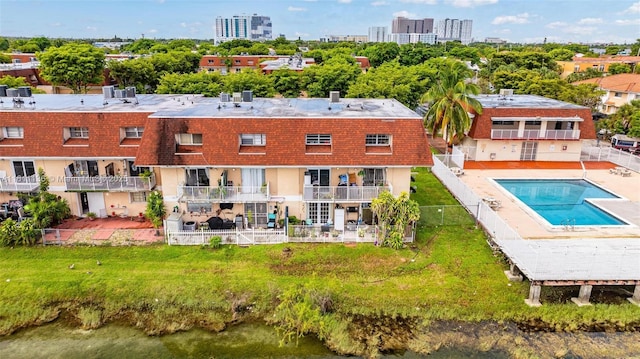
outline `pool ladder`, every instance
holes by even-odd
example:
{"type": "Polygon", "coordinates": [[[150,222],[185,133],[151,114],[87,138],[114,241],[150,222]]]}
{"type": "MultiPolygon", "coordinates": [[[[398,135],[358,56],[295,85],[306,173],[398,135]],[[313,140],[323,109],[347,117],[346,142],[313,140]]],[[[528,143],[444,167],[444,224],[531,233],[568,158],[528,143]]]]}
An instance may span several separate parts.
{"type": "Polygon", "coordinates": [[[566,219],[562,221],[561,220],[561,225],[563,226],[565,231],[574,231],[575,229],[575,219],[566,219]]]}

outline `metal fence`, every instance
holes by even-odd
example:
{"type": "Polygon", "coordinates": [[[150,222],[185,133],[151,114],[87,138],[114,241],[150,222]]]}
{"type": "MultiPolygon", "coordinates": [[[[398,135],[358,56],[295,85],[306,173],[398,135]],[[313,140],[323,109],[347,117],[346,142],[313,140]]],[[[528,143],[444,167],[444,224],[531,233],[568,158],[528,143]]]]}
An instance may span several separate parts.
{"type": "Polygon", "coordinates": [[[448,189],[457,200],[465,207],[468,212],[476,218],[476,220],[494,240],[520,240],[523,238],[514,230],[485,203],[459,178],[442,162],[435,156],[433,156],[434,164],[432,168],[432,172],[448,189]]]}
{"type": "Polygon", "coordinates": [[[463,225],[472,225],[476,222],[473,217],[464,206],[458,205],[440,205],[436,206],[420,206],[420,218],[418,222],[418,226],[440,226],[463,225]]]}
{"type": "Polygon", "coordinates": [[[587,146],[589,147],[583,147],[581,154],[581,161],[604,161],[613,163],[617,165],[625,167],[636,172],[640,172],[640,156],[634,155],[628,152],[609,147],[587,146]]]}

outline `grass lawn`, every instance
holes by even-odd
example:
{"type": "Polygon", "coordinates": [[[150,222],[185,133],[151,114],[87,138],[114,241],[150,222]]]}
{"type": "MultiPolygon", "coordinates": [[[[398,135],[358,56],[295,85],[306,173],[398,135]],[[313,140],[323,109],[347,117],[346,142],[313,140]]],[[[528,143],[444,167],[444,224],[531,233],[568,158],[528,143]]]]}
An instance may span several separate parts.
{"type": "MultiPolygon", "coordinates": [[[[621,329],[640,325],[640,311],[621,296],[618,303],[579,308],[562,300],[545,303],[545,289],[542,298],[544,305],[540,308],[530,308],[523,303],[529,288],[527,283],[509,283],[503,273],[506,268],[503,259],[492,252],[483,233],[470,224],[463,226],[418,227],[418,240],[406,249],[397,251],[372,245],[304,244],[264,245],[250,247],[224,246],[219,249],[159,245],[144,247],[62,247],[0,248],[0,333],[8,333],[18,328],[49,321],[66,313],[84,327],[96,327],[106,321],[124,319],[153,333],[167,332],[198,326],[220,330],[238,314],[247,313],[262,319],[272,316],[281,293],[299,284],[329,295],[334,303],[332,316],[344,322],[357,315],[413,318],[422,323],[437,320],[479,321],[484,320],[541,323],[556,329],[579,329],[598,324],[621,329]]],[[[419,169],[414,176],[418,190],[414,197],[424,205],[457,203],[428,170],[419,169]]]]}

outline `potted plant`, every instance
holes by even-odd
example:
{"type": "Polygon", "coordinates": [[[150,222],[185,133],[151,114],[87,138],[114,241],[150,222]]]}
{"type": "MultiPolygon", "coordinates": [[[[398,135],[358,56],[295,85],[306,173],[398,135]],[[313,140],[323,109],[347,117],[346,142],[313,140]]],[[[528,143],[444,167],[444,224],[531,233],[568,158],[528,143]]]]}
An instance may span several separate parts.
{"type": "Polygon", "coordinates": [[[87,216],[87,218],[91,221],[95,220],[97,216],[95,212],[88,212],[86,216],[87,216]]]}

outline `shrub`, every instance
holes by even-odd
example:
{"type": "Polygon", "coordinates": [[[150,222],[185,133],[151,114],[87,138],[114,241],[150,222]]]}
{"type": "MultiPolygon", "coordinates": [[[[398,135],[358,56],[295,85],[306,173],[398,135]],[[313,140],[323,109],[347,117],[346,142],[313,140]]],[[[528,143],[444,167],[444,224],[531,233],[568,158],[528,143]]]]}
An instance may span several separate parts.
{"type": "Polygon", "coordinates": [[[214,235],[216,236],[212,236],[209,240],[209,244],[211,247],[212,248],[217,249],[221,247],[222,243],[222,237],[218,235],[214,235]]]}

